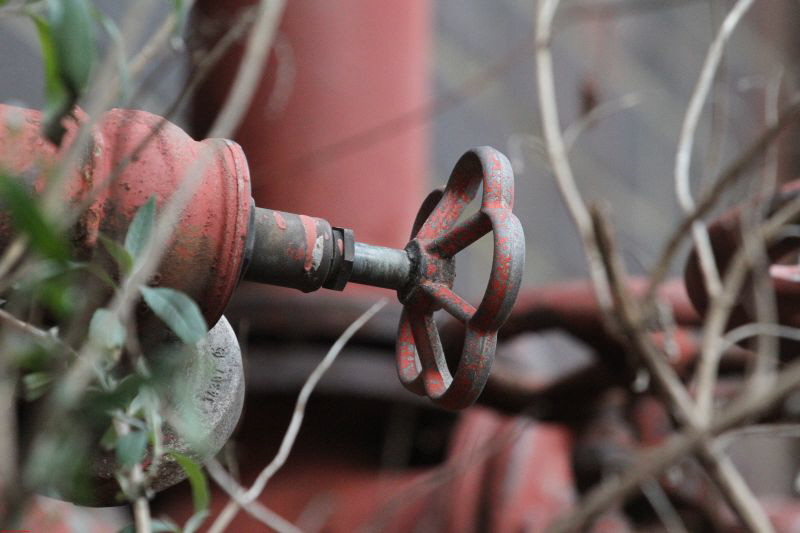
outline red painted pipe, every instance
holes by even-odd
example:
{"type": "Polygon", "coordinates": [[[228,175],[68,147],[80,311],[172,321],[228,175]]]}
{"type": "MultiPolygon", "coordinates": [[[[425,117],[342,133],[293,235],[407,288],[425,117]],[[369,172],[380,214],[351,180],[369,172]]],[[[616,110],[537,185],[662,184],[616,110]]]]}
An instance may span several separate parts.
{"type": "MultiPolygon", "coordinates": [[[[344,227],[357,228],[359,240],[382,246],[401,247],[408,241],[410,225],[428,188],[428,128],[422,116],[419,123],[397,122],[397,118],[424,107],[430,99],[429,72],[431,29],[431,11],[428,0],[385,0],[378,2],[359,0],[309,0],[301,2],[288,2],[280,24],[278,38],[257,93],[234,137],[247,154],[252,176],[254,199],[259,206],[324,218],[344,227]]],[[[196,137],[202,137],[227,94],[243,50],[240,46],[225,58],[199,90],[193,108],[196,137]]],[[[252,0],[198,0],[193,28],[226,28],[240,9],[256,3],[252,0]]],[[[257,292],[265,305],[276,296],[276,288],[247,286],[247,293],[257,292]]],[[[324,300],[327,295],[321,293],[303,300],[307,307],[324,300]]],[[[357,292],[374,290],[352,287],[357,292]]]]}

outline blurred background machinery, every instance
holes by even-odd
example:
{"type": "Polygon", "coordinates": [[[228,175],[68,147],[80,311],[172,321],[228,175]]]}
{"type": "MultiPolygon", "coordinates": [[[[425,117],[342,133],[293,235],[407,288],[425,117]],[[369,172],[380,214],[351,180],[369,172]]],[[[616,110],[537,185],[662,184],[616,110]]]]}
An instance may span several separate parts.
{"type": "MultiPolygon", "coordinates": [[[[548,172],[540,138],[534,74],[534,2],[500,1],[289,1],[264,81],[236,138],[249,158],[256,203],[279,210],[306,213],[356,228],[368,243],[402,247],[423,192],[445,181],[454,160],[469,146],[492,144],[509,154],[517,175],[517,208],[529,250],[521,299],[503,331],[494,374],[477,406],[458,414],[433,408],[407,393],[396,380],[391,356],[400,306],[390,306],[359,333],[319,386],[292,457],[263,494],[265,503],[307,531],[540,531],[557,514],[565,511],[590,483],[624,465],[632,450],[659,443],[673,427],[663,407],[647,394],[638,394],[621,346],[605,333],[590,286],[579,280],[587,275],[579,241],[548,172]]],[[[729,5],[722,1],[566,2],[557,20],[554,48],[563,126],[574,130],[573,164],[585,197],[607,199],[613,206],[624,258],[633,272],[644,274],[678,216],[671,177],[679,123],[710,38],[729,5]],[[605,105],[597,123],[591,110],[605,105]]],[[[243,421],[226,453],[246,484],[274,454],[291,413],[294,393],[334,339],[382,290],[351,287],[336,298],[321,292],[311,295],[246,284],[240,287],[228,312],[244,350],[248,390],[243,421]]],[[[786,95],[797,91],[798,73],[783,66],[796,64],[798,5],[784,3],[754,10],[732,39],[712,104],[714,119],[700,133],[710,141],[696,153],[697,172],[708,180],[765,125],[764,97],[778,78],[786,95]]],[[[598,531],[652,530],[669,521],[673,510],[690,530],[736,530],[737,524],[693,461],[687,459],[623,507],[609,512],[595,526],[598,531]]],[[[730,451],[782,530],[791,530],[798,517],[793,485],[797,464],[794,443],[758,437],[740,439],[730,451]]],[[[35,106],[41,81],[22,29],[3,33],[4,62],[22,74],[0,78],[0,96],[35,106]]],[[[201,139],[226,92],[239,51],[225,60],[177,121],[201,139]]],[[[699,322],[680,281],[664,288],[676,320],[675,366],[689,368],[698,348],[693,334],[699,322]]],[[[244,2],[200,2],[191,24],[190,51],[201,54],[233,19],[244,2]]],[[[157,113],[192,65],[179,53],[152,71],[153,96],[140,105],[157,113]]],[[[486,285],[486,242],[480,241],[474,254],[461,262],[457,289],[473,301],[486,285]]],[[[161,493],[154,506],[179,518],[192,514],[185,486],[161,493]]],[[[779,153],[778,176],[797,176],[797,144],[785,143],[779,153]]],[[[747,352],[733,348],[724,361],[733,374],[746,365],[747,352]]],[[[244,513],[232,527],[239,532],[257,527],[244,513]]],[[[218,509],[227,499],[217,492],[213,506],[218,509]]],[[[794,401],[781,407],[792,417],[794,401]]],[[[457,346],[459,334],[444,337],[457,346]]]]}

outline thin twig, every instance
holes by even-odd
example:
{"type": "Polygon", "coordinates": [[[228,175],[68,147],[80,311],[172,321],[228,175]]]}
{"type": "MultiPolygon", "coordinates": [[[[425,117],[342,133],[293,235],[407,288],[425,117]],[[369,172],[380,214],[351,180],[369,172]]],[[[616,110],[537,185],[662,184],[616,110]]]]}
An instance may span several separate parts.
{"type": "Polygon", "coordinates": [[[704,325],[701,346],[701,356],[697,371],[697,403],[705,424],[712,417],[714,384],[716,380],[724,330],[733,307],[750,271],[749,258],[752,254],[748,251],[761,242],[770,242],[783,226],[792,221],[800,214],[800,198],[796,198],[785,205],[771,217],[756,231],[751,231],[746,237],[742,245],[729,263],[723,282],[723,291],[710,304],[704,325]]]}
{"type": "Polygon", "coordinates": [[[641,486],[642,492],[645,496],[664,526],[666,531],[673,533],[689,533],[679,514],[661,486],[656,479],[651,478],[644,481],[641,486]]]}
{"type": "MultiPolygon", "coordinates": [[[[699,429],[705,427],[677,374],[667,362],[667,357],[658,350],[642,326],[641,315],[637,304],[631,298],[627,290],[627,275],[615,249],[610,229],[601,211],[595,208],[592,213],[599,248],[609,276],[609,284],[616,307],[615,315],[619,320],[619,329],[628,345],[633,347],[655,378],[663,395],[676,417],[686,428],[699,429]]],[[[748,527],[756,531],[771,531],[767,517],[757,500],[724,454],[703,440],[699,447],[699,458],[733,509],[748,527]]]]}
{"type": "Polygon", "coordinates": [[[136,533],[152,533],[151,518],[151,514],[147,497],[141,496],[134,501],[134,520],[136,533]]]}
{"type": "MultiPolygon", "coordinates": [[[[754,248],[751,259],[754,281],[752,289],[755,312],[755,321],[763,323],[778,323],[777,299],[769,272],[771,262],[765,242],[761,241],[754,248]]],[[[745,204],[741,214],[741,230],[743,238],[761,223],[767,210],[767,203],[774,195],[777,187],[778,177],[777,159],[778,155],[777,145],[772,145],[767,151],[764,164],[763,178],[756,194],[755,201],[750,205],[745,204]]],[[[744,389],[752,394],[759,388],[769,387],[775,378],[779,362],[779,338],[765,334],[756,337],[756,350],[760,355],[755,359],[745,380],[744,389]]],[[[765,123],[770,127],[778,121],[778,103],[783,75],[782,67],[772,78],[765,88],[765,123]]]]}
{"type": "MultiPolygon", "coordinates": [[[[131,78],[137,77],[144,69],[163,49],[165,45],[172,36],[176,30],[176,26],[179,22],[175,11],[169,13],[155,33],[150,37],[140,50],[129,62],[127,67],[131,78]]],[[[179,8],[188,13],[191,9],[195,0],[184,0],[179,8]]]]}
{"type": "Polygon", "coordinates": [[[338,355],[353,335],[382,308],[386,305],[386,299],[382,299],[373,305],[353,322],[342,334],[332,346],[325,356],[311,374],[302,388],[298,396],[290,423],[284,436],[278,452],[271,462],[264,468],[248,490],[230,501],[223,510],[209,530],[209,533],[221,533],[233,519],[241,506],[241,502],[252,502],[258,498],[271,478],[285,463],[293,446],[302,423],[308,399],[319,381],[336,359],[338,355]]]}
{"type": "MultiPolygon", "coordinates": [[[[739,22],[752,4],[754,0],[738,0],[724,20],[720,30],[709,48],[699,79],[691,97],[681,129],[675,161],[675,181],[677,197],[680,205],[688,214],[695,210],[695,203],[691,193],[690,174],[690,167],[696,129],[707,97],[714,80],[715,74],[727,42],[739,22]]],[[[692,224],[692,235],[698,255],[708,294],[713,298],[719,293],[721,283],[715,262],[707,230],[704,223],[699,219],[692,224]]]]}
{"type": "Polygon", "coordinates": [[[766,129],[729,165],[720,173],[712,186],[703,193],[694,210],[682,219],[672,232],[661,252],[649,276],[650,280],[644,299],[646,303],[652,302],[660,286],[669,272],[671,263],[678,251],[682,242],[695,221],[709,213],[719,200],[724,192],[737,181],[777,138],[787,127],[797,121],[800,116],[800,98],[794,98],[792,102],[780,111],[778,122],[773,126],[766,129]]]}
{"type": "Polygon", "coordinates": [[[461,475],[500,452],[507,446],[517,441],[534,422],[528,416],[529,412],[515,418],[514,423],[493,435],[487,435],[485,439],[475,445],[471,452],[462,456],[453,457],[442,465],[429,471],[398,492],[391,494],[390,498],[371,516],[369,521],[359,529],[359,533],[378,533],[385,530],[399,511],[413,504],[421,498],[430,497],[431,492],[461,475]]]}
{"type": "Polygon", "coordinates": [[[302,533],[302,530],[297,527],[287,520],[265,506],[257,500],[249,501],[245,500],[246,491],[225,469],[215,458],[205,464],[208,472],[214,481],[235,501],[247,512],[254,518],[271,528],[280,533],[302,533]]]}
{"type": "Polygon", "coordinates": [[[595,106],[578,120],[569,125],[564,131],[563,136],[564,145],[567,153],[571,152],[578,138],[582,133],[595,125],[602,120],[621,111],[627,110],[637,106],[641,103],[641,97],[636,93],[629,93],[617,98],[601,103],[595,106]]]}
{"type": "Polygon", "coordinates": [[[760,415],[769,409],[777,402],[800,386],[800,361],[796,361],[783,370],[772,388],[750,398],[738,397],[714,419],[709,428],[702,430],[688,428],[669,438],[663,445],[639,453],[633,467],[628,469],[619,475],[608,478],[592,489],[583,499],[579,506],[570,510],[568,516],[564,516],[549,527],[550,532],[570,532],[582,530],[591,519],[621,500],[636,490],[644,479],[656,476],[670,465],[684,456],[704,441],[729,430],[752,418],[760,415]]]}
{"type": "Polygon", "coordinates": [[[600,308],[607,313],[611,307],[610,293],[607,280],[592,229],[591,219],[577,187],[567,155],[567,151],[561,131],[554,78],[552,53],[550,47],[552,36],[552,23],[559,4],[559,0],[545,0],[539,3],[536,21],[536,67],[538,87],[539,105],[547,150],[557,184],[564,199],[580,235],[589,270],[600,308]]]}
{"type": "Polygon", "coordinates": [[[753,425],[734,429],[721,435],[717,438],[716,445],[721,448],[726,448],[730,446],[737,440],[748,437],[759,436],[773,438],[800,438],[800,424],[794,423],[777,423],[775,424],[765,424],[753,425]]]}

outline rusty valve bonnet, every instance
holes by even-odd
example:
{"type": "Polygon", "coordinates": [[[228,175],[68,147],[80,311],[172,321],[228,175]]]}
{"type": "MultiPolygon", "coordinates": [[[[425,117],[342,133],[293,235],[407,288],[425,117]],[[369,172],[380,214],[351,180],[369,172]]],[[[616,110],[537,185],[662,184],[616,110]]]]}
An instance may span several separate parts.
{"type": "Polygon", "coordinates": [[[513,212],[513,174],[507,158],[493,148],[479,147],[466,153],[456,165],[444,191],[434,191],[423,203],[412,231],[412,238],[403,251],[355,242],[352,230],[331,227],[326,220],[257,208],[254,212],[253,246],[245,279],[291,287],[307,292],[324,287],[340,290],[349,282],[394,289],[404,306],[397,337],[397,363],[400,380],[410,391],[430,397],[436,404],[453,409],[463,408],[474,402],[486,383],[495,351],[497,332],[508,316],[519,290],[525,255],[523,229],[513,212]],[[452,291],[455,274],[454,255],[492,231],[494,236],[494,255],[489,285],[477,309],[452,291]],[[432,313],[442,308],[467,326],[466,341],[456,372],[450,375],[432,313]],[[477,213],[460,220],[466,206],[475,196],[481,183],[484,187],[481,208],[477,213]]]}

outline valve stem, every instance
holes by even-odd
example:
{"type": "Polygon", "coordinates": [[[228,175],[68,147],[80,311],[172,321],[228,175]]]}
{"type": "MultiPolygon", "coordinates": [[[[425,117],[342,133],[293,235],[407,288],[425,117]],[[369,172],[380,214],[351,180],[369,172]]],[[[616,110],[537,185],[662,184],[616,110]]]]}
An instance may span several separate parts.
{"type": "Polygon", "coordinates": [[[353,230],[333,227],[324,219],[256,207],[252,211],[247,267],[243,275],[246,280],[298,289],[304,292],[313,292],[323,287],[341,291],[350,282],[397,290],[403,288],[412,277],[412,263],[406,250],[371,245],[355,241],[353,230]]]}

